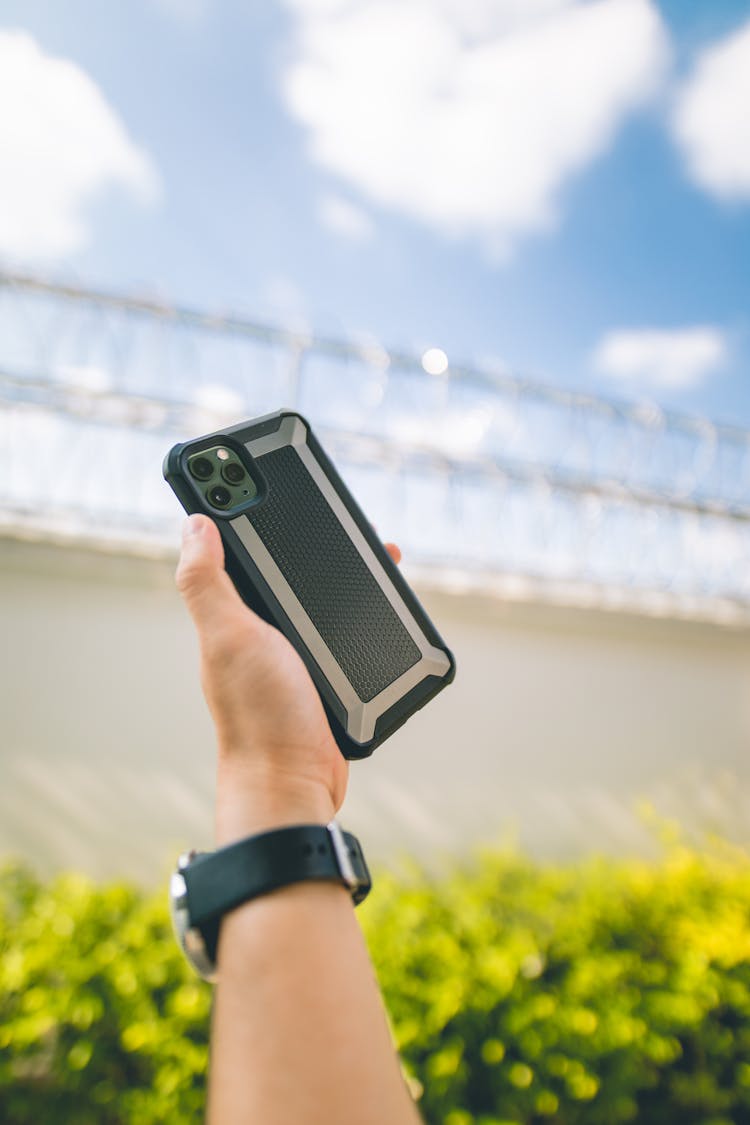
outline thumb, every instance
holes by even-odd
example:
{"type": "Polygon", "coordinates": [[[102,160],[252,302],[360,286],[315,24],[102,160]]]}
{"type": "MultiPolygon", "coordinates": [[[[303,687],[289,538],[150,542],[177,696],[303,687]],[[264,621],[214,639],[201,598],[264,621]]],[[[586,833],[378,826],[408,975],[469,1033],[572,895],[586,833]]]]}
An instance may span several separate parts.
{"type": "Polygon", "coordinates": [[[176,583],[198,630],[201,634],[210,628],[217,628],[229,615],[236,615],[237,609],[245,607],[224,568],[224,553],[220,533],[214,522],[205,515],[195,514],[184,521],[182,531],[182,546],[176,574],[176,583]]]}

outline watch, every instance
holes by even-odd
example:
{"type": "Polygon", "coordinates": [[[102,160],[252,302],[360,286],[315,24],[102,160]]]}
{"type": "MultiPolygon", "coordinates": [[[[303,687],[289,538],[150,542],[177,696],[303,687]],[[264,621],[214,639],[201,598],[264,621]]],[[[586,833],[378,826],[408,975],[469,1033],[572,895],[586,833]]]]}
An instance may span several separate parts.
{"type": "Polygon", "coordinates": [[[220,926],[223,915],[247,901],[287,885],[308,880],[336,881],[347,887],[356,906],[371,890],[371,878],[358,840],[332,820],[328,825],[304,825],[271,830],[208,853],[191,851],[181,855],[170,881],[170,903],[173,924],[178,941],[192,967],[206,980],[215,981],[217,976],[216,959],[220,926]]]}

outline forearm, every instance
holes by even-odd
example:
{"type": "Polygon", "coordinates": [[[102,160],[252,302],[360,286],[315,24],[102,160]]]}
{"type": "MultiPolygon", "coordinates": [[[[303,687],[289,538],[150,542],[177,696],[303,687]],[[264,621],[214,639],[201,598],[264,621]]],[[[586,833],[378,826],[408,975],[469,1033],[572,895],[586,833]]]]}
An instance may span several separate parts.
{"type": "MultiPolygon", "coordinates": [[[[403,1080],[371,962],[347,889],[334,884],[310,882],[287,887],[252,901],[227,916],[223,922],[218,955],[219,973],[213,1018],[209,1113],[210,1125],[261,1122],[265,1125],[417,1125],[419,1118],[403,1080]]],[[[217,829],[220,843],[285,823],[326,822],[332,814],[322,796],[312,795],[307,801],[299,791],[283,798],[247,788],[245,801],[236,778],[231,786],[224,782],[219,791],[217,829]]]]}

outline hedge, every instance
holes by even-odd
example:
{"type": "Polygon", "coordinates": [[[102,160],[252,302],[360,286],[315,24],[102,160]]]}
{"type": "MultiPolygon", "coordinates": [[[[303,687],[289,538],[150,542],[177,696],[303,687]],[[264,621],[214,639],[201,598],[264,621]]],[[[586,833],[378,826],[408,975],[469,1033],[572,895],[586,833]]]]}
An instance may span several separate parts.
{"type": "MultiPolygon", "coordinates": [[[[637,1121],[639,1125],[750,1125],[750,862],[744,852],[720,845],[703,854],[675,847],[657,864],[597,861],[563,868],[535,864],[516,855],[484,853],[470,867],[436,881],[416,871],[379,875],[370,901],[360,909],[408,1079],[429,1125],[575,1125],[637,1121]]],[[[97,886],[79,875],[61,875],[45,885],[19,866],[8,865],[0,874],[0,1120],[6,1125],[144,1125],[201,1121],[204,1104],[211,988],[191,976],[173,942],[164,897],[121,884],[97,886]]]]}

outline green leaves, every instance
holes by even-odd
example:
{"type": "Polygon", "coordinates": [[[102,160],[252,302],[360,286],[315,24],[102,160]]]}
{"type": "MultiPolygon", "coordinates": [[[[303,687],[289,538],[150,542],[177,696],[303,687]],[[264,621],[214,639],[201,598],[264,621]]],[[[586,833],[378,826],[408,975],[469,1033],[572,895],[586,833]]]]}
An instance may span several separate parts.
{"type": "Polygon", "coordinates": [[[422,1090],[420,1105],[430,1125],[492,1121],[600,1125],[637,1121],[639,1125],[704,1125],[708,1121],[750,1121],[750,863],[745,853],[718,845],[711,853],[697,854],[672,846],[660,864],[594,862],[567,868],[533,865],[517,855],[484,854],[472,865],[438,882],[414,874],[400,882],[379,880],[363,912],[368,938],[407,1070],[422,1090]]]}
{"type": "MultiPolygon", "coordinates": [[[[409,1082],[429,1125],[618,1125],[693,1125],[750,1122],[750,868],[746,854],[725,847],[701,855],[673,847],[660,864],[594,862],[566,868],[537,865],[514,855],[485,853],[470,866],[437,882],[414,870],[406,876],[380,875],[368,903],[360,910],[409,1082]]],[[[61,876],[44,885],[17,865],[0,872],[0,1121],[32,1125],[169,1125],[203,1118],[211,989],[192,975],[173,940],[163,891],[149,895],[126,885],[97,886],[78,875],[61,876]]]]}
{"type": "Polygon", "coordinates": [[[201,1118],[205,1098],[210,990],[192,975],[173,940],[164,895],[152,896],[120,884],[98,887],[77,875],[62,875],[45,886],[17,867],[0,872],[0,1120],[18,1124],[38,1122],[104,1125],[153,1125],[201,1118]]]}

